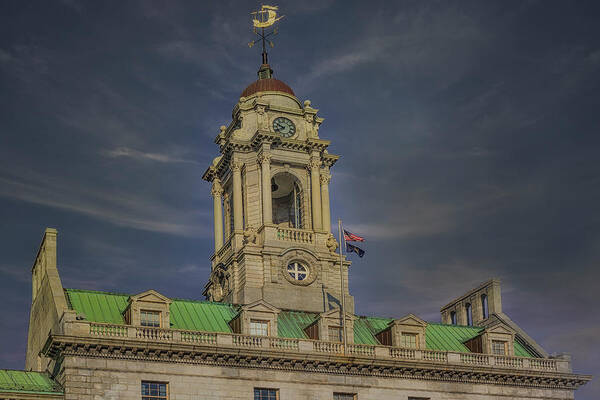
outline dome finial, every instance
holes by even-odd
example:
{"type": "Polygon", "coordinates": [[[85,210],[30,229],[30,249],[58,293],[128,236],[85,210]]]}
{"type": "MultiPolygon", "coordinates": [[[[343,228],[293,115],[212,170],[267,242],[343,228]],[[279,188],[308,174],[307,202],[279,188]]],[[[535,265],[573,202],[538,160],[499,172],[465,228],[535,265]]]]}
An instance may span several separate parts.
{"type": "Polygon", "coordinates": [[[262,5],[260,10],[252,12],[251,15],[254,15],[253,22],[253,31],[258,37],[258,38],[248,43],[249,48],[260,41],[262,42],[262,63],[258,73],[259,79],[268,79],[272,78],[273,71],[268,62],[268,54],[266,48],[266,44],[268,43],[270,47],[274,47],[274,42],[267,38],[278,33],[277,27],[270,31],[264,29],[270,27],[284,17],[284,16],[277,17],[278,6],[262,5]]]}

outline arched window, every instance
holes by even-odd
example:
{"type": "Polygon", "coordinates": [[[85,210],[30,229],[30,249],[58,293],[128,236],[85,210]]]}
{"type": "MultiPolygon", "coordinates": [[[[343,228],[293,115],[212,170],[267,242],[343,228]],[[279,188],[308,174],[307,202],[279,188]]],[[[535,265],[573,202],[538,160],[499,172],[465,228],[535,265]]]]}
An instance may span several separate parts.
{"type": "Polygon", "coordinates": [[[451,324],[456,325],[457,325],[457,316],[455,311],[450,312],[451,324]]]}
{"type": "Polygon", "coordinates": [[[303,228],[302,197],[303,193],[300,185],[295,177],[289,173],[284,172],[276,175],[271,179],[272,193],[272,201],[273,223],[280,226],[295,228],[299,229],[303,228]]]}
{"type": "Polygon", "coordinates": [[[466,311],[467,320],[467,324],[468,326],[472,326],[473,324],[472,312],[472,308],[470,303],[467,303],[465,307],[466,311]]]}
{"type": "Polygon", "coordinates": [[[488,304],[487,294],[482,294],[481,297],[481,305],[482,307],[483,319],[487,319],[489,317],[488,304]]]}

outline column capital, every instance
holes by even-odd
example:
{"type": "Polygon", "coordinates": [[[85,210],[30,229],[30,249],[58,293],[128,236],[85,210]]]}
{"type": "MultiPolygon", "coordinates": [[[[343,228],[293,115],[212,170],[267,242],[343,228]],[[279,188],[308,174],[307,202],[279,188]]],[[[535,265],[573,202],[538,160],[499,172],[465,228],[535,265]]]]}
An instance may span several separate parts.
{"type": "Polygon", "coordinates": [[[230,167],[233,172],[241,171],[241,167],[242,168],[244,164],[242,162],[238,161],[231,161],[230,163],[230,167]]]}
{"type": "Polygon", "coordinates": [[[261,165],[267,163],[265,164],[270,164],[271,162],[271,158],[272,158],[271,154],[266,153],[262,153],[258,155],[257,159],[258,161],[261,165]]]}
{"type": "Polygon", "coordinates": [[[307,166],[308,169],[318,169],[320,168],[322,163],[320,159],[321,158],[311,158],[307,166]]]}
{"type": "Polygon", "coordinates": [[[330,183],[331,179],[331,174],[328,173],[324,171],[322,171],[320,175],[320,181],[321,185],[327,185],[330,183]]]}
{"type": "Polygon", "coordinates": [[[222,196],[224,191],[220,181],[219,179],[214,179],[211,191],[212,196],[222,196]]]}

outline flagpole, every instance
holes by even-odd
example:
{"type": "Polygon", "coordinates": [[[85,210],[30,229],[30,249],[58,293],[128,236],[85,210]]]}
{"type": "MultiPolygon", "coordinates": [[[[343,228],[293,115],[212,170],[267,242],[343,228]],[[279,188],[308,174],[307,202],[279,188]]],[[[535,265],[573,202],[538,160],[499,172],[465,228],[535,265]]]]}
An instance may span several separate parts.
{"type": "Polygon", "coordinates": [[[346,354],[347,339],[346,335],[345,307],[345,301],[344,280],[343,257],[343,249],[345,245],[345,239],[342,233],[342,223],[341,219],[338,219],[338,225],[340,245],[340,272],[341,294],[341,313],[342,323],[343,345],[343,353],[346,354]],[[344,243],[344,245],[341,244],[344,243]]]}

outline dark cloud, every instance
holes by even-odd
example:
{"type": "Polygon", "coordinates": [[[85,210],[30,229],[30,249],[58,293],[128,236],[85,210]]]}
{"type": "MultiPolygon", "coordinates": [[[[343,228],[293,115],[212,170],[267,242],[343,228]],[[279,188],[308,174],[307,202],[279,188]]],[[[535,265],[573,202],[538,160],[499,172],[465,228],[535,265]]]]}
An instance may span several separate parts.
{"type": "MultiPolygon", "coordinates": [[[[411,312],[436,321],[442,304],[491,276],[502,278],[504,310],[550,352],[572,352],[576,371],[598,375],[598,301],[595,293],[600,255],[600,165],[596,158],[599,145],[600,34],[597,3],[519,2],[379,2],[366,7],[362,2],[288,2],[279,4],[287,17],[270,56],[277,77],[289,83],[302,101],[309,97],[325,119],[320,135],[332,141],[331,151],[343,156],[333,170],[331,194],[334,219],[341,216],[349,226],[368,237],[367,256],[352,265],[351,288],[360,314],[396,316],[411,312]]],[[[4,2],[0,8],[0,215],[6,228],[0,233],[3,246],[0,276],[4,309],[0,327],[6,334],[0,349],[1,367],[23,367],[29,302],[29,271],[44,227],[59,227],[59,267],[64,286],[135,293],[152,287],[172,297],[199,298],[209,269],[211,218],[209,187],[200,180],[204,169],[218,152],[213,140],[220,126],[229,122],[232,107],[245,86],[255,79],[260,55],[245,45],[251,37],[247,15],[256,4],[224,1],[218,3],[134,1],[116,4],[70,0],[59,2],[4,2]]],[[[594,381],[576,393],[579,400],[599,397],[600,386],[594,381]]]]}

